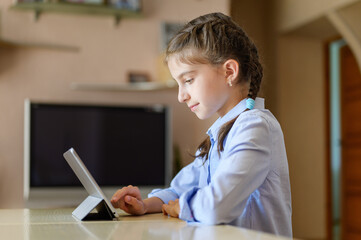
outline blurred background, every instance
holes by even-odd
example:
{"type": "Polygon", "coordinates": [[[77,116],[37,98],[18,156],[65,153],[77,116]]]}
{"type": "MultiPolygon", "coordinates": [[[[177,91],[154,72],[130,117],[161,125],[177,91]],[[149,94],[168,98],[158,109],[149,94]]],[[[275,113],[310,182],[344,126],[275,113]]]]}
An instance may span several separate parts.
{"type": "Polygon", "coordinates": [[[23,208],[24,168],[24,99],[28,98],[46,102],[110,104],[166,104],[172,107],[173,142],[179,147],[181,160],[184,166],[193,160],[188,153],[194,151],[216,117],[200,122],[185,106],[177,102],[177,88],[169,83],[169,74],[162,62],[164,46],[170,34],[180,25],[200,15],[217,11],[230,15],[241,25],[258,46],[265,71],[260,97],[266,97],[266,108],[270,109],[281,123],[284,133],[289,163],[292,195],[294,237],[306,239],[361,239],[361,78],[360,74],[361,58],[361,0],[305,0],[301,1],[281,0],[157,0],[105,2],[101,1],[35,1],[44,4],[42,8],[30,1],[0,0],[0,208],[23,208]],[[150,91],[126,87],[133,81],[146,81],[157,87],[150,91]],[[76,9],[81,4],[92,5],[85,9],[76,9]]]}

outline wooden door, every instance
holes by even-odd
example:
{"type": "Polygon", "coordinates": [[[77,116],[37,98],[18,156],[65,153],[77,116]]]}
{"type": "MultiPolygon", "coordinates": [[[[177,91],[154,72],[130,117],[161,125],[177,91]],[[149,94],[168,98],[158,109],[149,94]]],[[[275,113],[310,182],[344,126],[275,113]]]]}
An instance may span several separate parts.
{"type": "Polygon", "coordinates": [[[348,46],[343,46],[340,51],[341,65],[341,116],[342,154],[341,175],[342,180],[341,187],[342,194],[341,199],[342,203],[341,226],[341,234],[343,240],[361,240],[361,74],[355,58],[353,54],[348,46]]]}

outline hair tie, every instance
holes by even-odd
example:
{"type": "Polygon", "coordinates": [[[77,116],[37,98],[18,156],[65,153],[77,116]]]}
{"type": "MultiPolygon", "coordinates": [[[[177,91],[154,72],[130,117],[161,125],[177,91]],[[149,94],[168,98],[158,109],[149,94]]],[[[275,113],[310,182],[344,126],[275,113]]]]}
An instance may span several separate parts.
{"type": "Polygon", "coordinates": [[[248,98],[246,101],[246,107],[250,110],[252,110],[253,109],[255,104],[255,100],[251,98],[248,98]]]}

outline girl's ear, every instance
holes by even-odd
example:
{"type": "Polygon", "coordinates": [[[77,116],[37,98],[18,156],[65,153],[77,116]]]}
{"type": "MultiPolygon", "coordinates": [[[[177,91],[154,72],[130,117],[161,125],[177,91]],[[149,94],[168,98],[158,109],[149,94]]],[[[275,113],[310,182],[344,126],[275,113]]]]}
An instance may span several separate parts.
{"type": "Polygon", "coordinates": [[[235,84],[239,73],[239,65],[237,61],[233,59],[228,59],[223,65],[223,67],[225,71],[225,79],[229,85],[229,81],[230,82],[233,84],[235,84]]]}

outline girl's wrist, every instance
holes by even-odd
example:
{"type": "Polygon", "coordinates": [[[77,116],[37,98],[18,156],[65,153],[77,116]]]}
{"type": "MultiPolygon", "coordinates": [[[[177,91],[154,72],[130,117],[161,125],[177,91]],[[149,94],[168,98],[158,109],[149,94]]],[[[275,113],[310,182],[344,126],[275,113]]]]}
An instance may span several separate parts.
{"type": "Polygon", "coordinates": [[[147,199],[146,199],[144,200],[143,201],[143,207],[144,213],[142,214],[147,214],[148,213],[148,209],[149,207],[147,203],[147,199]]]}
{"type": "Polygon", "coordinates": [[[145,199],[143,201],[144,214],[149,213],[158,213],[162,211],[162,205],[164,204],[162,200],[160,198],[156,197],[153,197],[145,199]]]}

